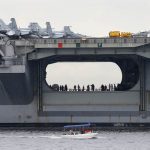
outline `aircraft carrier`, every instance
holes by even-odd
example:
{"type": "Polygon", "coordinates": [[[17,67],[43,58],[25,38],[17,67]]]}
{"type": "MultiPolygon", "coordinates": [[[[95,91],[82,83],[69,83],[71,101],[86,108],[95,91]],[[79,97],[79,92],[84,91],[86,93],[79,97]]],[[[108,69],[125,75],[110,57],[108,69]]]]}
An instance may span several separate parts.
{"type": "MultiPolygon", "coordinates": [[[[67,27],[64,28],[64,31],[58,32],[53,32],[49,30],[38,28],[38,30],[30,30],[33,28],[25,29],[18,29],[14,19],[12,19],[12,23],[6,26],[2,21],[0,31],[1,35],[0,46],[0,124],[6,124],[10,125],[15,124],[32,124],[47,123],[51,124],[70,123],[84,123],[86,122],[112,124],[150,124],[150,38],[147,36],[123,36],[111,36],[104,38],[94,38],[83,36],[80,34],[76,34],[67,27]],[[58,62],[114,62],[119,66],[122,72],[122,80],[118,89],[114,91],[58,91],[49,87],[46,82],[46,69],[47,65],[58,62]]],[[[33,26],[38,25],[34,23],[33,26]]]]}

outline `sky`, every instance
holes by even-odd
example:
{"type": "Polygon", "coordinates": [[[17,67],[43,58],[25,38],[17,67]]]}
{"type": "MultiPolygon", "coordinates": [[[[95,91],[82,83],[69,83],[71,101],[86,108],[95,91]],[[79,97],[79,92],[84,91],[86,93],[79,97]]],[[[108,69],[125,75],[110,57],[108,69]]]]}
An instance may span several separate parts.
{"type": "Polygon", "coordinates": [[[150,11],[150,0],[0,0],[1,2],[0,16],[7,24],[11,17],[15,17],[20,27],[27,27],[30,22],[37,22],[44,27],[46,21],[50,21],[52,26],[56,30],[62,30],[64,25],[68,25],[71,26],[73,31],[79,33],[85,34],[91,36],[96,36],[98,37],[103,36],[107,36],[109,31],[113,30],[126,31],[133,32],[133,33],[145,30],[149,30],[150,21],[149,17],[150,11]]]}
{"type": "MultiPolygon", "coordinates": [[[[150,0],[0,0],[1,7],[0,12],[0,18],[4,20],[7,25],[12,17],[16,18],[17,23],[19,27],[27,27],[30,22],[37,22],[43,27],[45,27],[45,22],[47,21],[51,22],[52,27],[56,30],[62,30],[64,25],[69,25],[75,33],[79,33],[90,36],[97,37],[108,36],[109,31],[117,30],[118,31],[135,33],[141,31],[150,30],[150,21],[149,17],[150,11],[150,0]]],[[[109,74],[110,76],[109,80],[116,82],[120,82],[121,75],[116,67],[112,68],[112,64],[103,63],[99,63],[94,67],[93,67],[93,63],[88,63],[85,68],[84,73],[90,75],[85,84],[88,84],[90,80],[96,84],[100,79],[104,82],[109,82],[107,76],[109,74]],[[109,68],[108,69],[105,74],[107,75],[101,75],[100,78],[99,75],[95,76],[99,69],[101,72],[105,72],[105,68],[109,68]],[[91,73],[90,69],[91,67],[95,68],[91,73]]],[[[51,66],[52,67],[46,71],[54,75],[48,77],[49,81],[54,82],[58,81],[57,77],[59,77],[62,82],[67,82],[65,69],[72,66],[74,68],[72,64],[60,64],[62,63],[51,66]],[[62,71],[58,73],[59,69],[62,71]],[[59,73],[62,75],[58,76],[59,73]]],[[[81,68],[81,64],[76,64],[75,68],[76,72],[70,78],[76,79],[76,75],[80,72],[81,68]]],[[[80,75],[79,80],[84,80],[80,75]]],[[[74,70],[70,70],[71,73],[74,70]]]]}
{"type": "Polygon", "coordinates": [[[78,63],[80,62],[76,63],[72,62],[73,63],[68,63],[64,62],[66,63],[56,63],[48,65],[46,71],[47,71],[47,75],[46,80],[49,86],[50,85],[56,84],[63,85],[67,84],[70,89],[74,89],[73,88],[75,84],[77,87],[78,83],[82,89],[83,85],[86,89],[87,85],[92,85],[93,83],[98,90],[101,86],[103,83],[103,85],[116,84],[116,85],[121,82],[122,78],[122,74],[120,69],[119,66],[114,63],[110,63],[110,62],[103,63],[99,62],[100,63],[95,62],[89,63],[91,62],[78,63]]]}

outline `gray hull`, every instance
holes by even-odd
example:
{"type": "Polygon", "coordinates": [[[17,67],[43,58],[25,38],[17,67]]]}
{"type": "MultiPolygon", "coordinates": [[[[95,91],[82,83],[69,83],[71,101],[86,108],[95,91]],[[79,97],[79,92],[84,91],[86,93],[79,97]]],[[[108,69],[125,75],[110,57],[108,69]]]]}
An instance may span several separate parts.
{"type": "MultiPolygon", "coordinates": [[[[0,123],[51,123],[49,124],[58,123],[81,123],[85,122],[104,123],[150,123],[150,60],[149,43],[146,44],[144,39],[138,38],[136,42],[131,37],[130,41],[111,39],[91,39],[87,42],[76,45],[77,40],[69,39],[64,42],[64,39],[61,39],[65,47],[61,48],[56,47],[60,40],[46,39],[48,40],[30,40],[30,42],[21,40],[11,41],[11,44],[3,46],[1,51],[5,54],[1,56],[0,75],[0,123]],[[61,92],[55,91],[49,88],[45,81],[46,74],[45,69],[48,64],[54,63],[58,61],[74,61],[83,62],[95,61],[99,62],[103,61],[114,62],[121,68],[123,75],[120,88],[116,91],[93,91],[95,92],[79,91],[61,92]],[[99,47],[99,43],[101,43],[101,47],[99,47]]],[[[149,37],[146,42],[150,41],[149,37]]]]}

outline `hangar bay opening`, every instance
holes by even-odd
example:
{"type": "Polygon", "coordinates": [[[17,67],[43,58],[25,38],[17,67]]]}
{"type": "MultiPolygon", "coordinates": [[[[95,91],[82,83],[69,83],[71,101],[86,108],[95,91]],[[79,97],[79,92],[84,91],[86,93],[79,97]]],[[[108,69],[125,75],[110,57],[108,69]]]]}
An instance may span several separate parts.
{"type": "Polygon", "coordinates": [[[138,68],[136,64],[132,62],[127,62],[127,64],[122,62],[123,63],[109,62],[59,62],[51,64],[46,65],[46,82],[48,86],[51,91],[63,91],[67,92],[74,91],[74,92],[79,91],[100,91],[98,92],[105,91],[121,91],[128,90],[132,88],[137,84],[138,80],[138,68]]]}

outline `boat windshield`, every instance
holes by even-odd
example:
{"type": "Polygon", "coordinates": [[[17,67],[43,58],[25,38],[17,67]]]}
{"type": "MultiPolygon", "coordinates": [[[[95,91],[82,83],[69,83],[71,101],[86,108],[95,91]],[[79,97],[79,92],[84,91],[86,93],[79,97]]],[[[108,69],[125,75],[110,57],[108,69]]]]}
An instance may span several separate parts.
{"type": "Polygon", "coordinates": [[[70,125],[64,126],[64,131],[69,131],[68,134],[73,135],[77,134],[81,134],[90,133],[94,131],[91,129],[91,124],[89,123],[87,124],[74,125],[70,125]]]}

